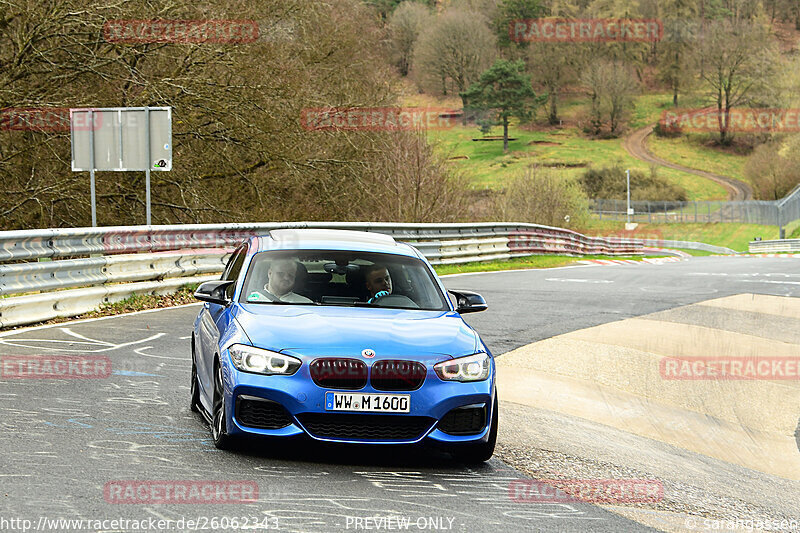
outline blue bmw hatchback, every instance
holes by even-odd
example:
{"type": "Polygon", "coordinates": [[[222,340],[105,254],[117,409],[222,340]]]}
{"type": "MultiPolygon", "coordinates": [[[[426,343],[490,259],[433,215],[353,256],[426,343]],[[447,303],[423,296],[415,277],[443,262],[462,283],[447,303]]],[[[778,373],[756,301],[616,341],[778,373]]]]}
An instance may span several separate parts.
{"type": "Polygon", "coordinates": [[[204,282],[194,295],[205,303],[194,324],[192,339],[191,408],[207,418],[216,447],[225,449],[241,434],[277,437],[307,436],[315,440],[344,443],[399,444],[427,443],[443,446],[461,462],[482,462],[492,457],[498,429],[498,408],[493,357],[476,332],[462,320],[461,313],[486,310],[482,296],[468,291],[450,291],[452,299],[428,262],[415,248],[382,234],[339,230],[285,229],[249,239],[234,251],[219,281],[204,282]]]}

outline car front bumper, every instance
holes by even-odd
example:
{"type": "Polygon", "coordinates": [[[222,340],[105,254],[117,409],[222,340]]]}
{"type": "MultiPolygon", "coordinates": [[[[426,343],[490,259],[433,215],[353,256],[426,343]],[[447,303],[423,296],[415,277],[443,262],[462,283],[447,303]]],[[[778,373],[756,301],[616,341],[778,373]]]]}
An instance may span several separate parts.
{"type": "Polygon", "coordinates": [[[411,444],[425,441],[441,444],[467,444],[487,441],[493,413],[495,391],[493,362],[489,378],[483,381],[467,383],[443,381],[430,369],[421,387],[412,391],[393,391],[375,390],[369,383],[359,390],[345,390],[320,387],[313,382],[304,367],[294,376],[266,376],[238,371],[228,360],[223,364],[224,398],[229,433],[275,437],[307,436],[318,441],[369,444],[411,444]],[[325,394],[329,391],[368,394],[402,394],[410,396],[410,413],[377,414],[346,411],[329,411],[325,409],[325,394]],[[278,411],[270,402],[280,405],[287,415],[284,427],[253,427],[252,417],[241,416],[242,399],[252,402],[265,401],[262,406],[278,411]],[[480,430],[466,434],[452,431],[452,424],[444,429],[439,424],[451,410],[467,407],[484,410],[484,419],[480,430]]]}

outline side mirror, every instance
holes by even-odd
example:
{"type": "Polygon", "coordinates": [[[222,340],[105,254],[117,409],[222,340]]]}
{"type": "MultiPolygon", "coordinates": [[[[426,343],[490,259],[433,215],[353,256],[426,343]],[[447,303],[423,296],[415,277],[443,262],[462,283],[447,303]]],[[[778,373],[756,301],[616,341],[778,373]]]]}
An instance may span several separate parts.
{"type": "Polygon", "coordinates": [[[199,300],[221,305],[226,306],[231,300],[226,296],[226,291],[229,286],[235,282],[232,280],[228,280],[226,281],[209,281],[201,284],[194,293],[194,297],[199,300]]]}
{"type": "Polygon", "coordinates": [[[455,296],[456,300],[457,312],[461,314],[466,313],[483,311],[489,308],[484,298],[479,294],[471,291],[455,290],[449,290],[449,292],[455,296]]]}

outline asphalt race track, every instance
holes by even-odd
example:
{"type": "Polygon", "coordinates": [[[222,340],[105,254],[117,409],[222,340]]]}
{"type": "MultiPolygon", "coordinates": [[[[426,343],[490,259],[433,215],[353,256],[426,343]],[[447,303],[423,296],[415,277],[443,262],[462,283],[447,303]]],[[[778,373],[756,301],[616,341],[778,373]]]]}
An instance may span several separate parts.
{"type": "MultiPolygon", "coordinates": [[[[51,522],[56,519],[84,519],[82,530],[129,531],[134,527],[97,520],[172,520],[169,528],[148,530],[190,530],[176,521],[196,520],[208,530],[223,530],[235,518],[257,523],[260,530],[303,531],[374,530],[407,524],[408,530],[481,531],[651,531],[646,527],[589,503],[525,503],[509,498],[509,484],[526,476],[496,459],[479,468],[459,466],[443,454],[426,449],[333,447],[301,442],[281,443],[251,441],[235,454],[214,449],[205,422],[189,410],[189,336],[197,305],[90,321],[0,333],[0,355],[103,355],[111,360],[111,375],[104,379],[5,379],[0,382],[1,461],[0,530],[78,530],[74,527],[51,522]],[[195,503],[118,503],[109,497],[108,486],[125,480],[228,481],[256,483],[257,499],[247,503],[195,503]]],[[[589,266],[446,277],[448,287],[475,290],[485,295],[490,311],[466,316],[496,355],[532,342],[579,329],[694,303],[708,298],[747,293],[800,297],[800,259],[711,257],[660,265],[589,266]]]]}

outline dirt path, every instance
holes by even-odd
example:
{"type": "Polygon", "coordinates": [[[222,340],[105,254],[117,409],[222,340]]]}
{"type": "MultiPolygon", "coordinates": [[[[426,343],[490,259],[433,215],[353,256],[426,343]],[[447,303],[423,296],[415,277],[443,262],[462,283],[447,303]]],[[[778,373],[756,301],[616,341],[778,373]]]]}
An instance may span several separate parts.
{"type": "Polygon", "coordinates": [[[729,177],[680,165],[660,158],[655,155],[647,148],[646,139],[653,132],[654,124],[634,131],[623,140],[623,147],[630,155],[640,160],[692,174],[711,180],[723,186],[728,192],[728,201],[752,200],[753,196],[751,187],[742,181],[729,177]]]}

